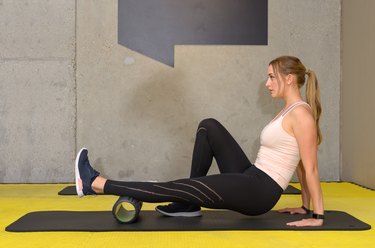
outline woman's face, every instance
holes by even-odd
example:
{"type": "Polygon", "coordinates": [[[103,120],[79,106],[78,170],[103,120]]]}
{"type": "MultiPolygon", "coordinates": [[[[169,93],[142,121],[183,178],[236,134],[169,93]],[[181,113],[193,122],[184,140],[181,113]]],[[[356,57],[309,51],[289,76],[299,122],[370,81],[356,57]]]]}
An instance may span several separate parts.
{"type": "Polygon", "coordinates": [[[282,77],[277,77],[274,72],[273,70],[273,66],[271,65],[269,65],[268,70],[268,78],[266,82],[266,86],[270,92],[272,97],[274,98],[281,97],[283,96],[284,86],[284,79],[283,81],[282,77]]]}

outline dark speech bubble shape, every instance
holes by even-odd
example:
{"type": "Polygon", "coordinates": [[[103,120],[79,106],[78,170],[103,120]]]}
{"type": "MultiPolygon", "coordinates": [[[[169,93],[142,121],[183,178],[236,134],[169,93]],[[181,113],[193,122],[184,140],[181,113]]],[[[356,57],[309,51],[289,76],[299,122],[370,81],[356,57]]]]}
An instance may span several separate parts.
{"type": "Polygon", "coordinates": [[[174,67],[174,45],[267,45],[268,39],[268,0],[118,0],[118,43],[130,49],[168,65],[174,67]]]}

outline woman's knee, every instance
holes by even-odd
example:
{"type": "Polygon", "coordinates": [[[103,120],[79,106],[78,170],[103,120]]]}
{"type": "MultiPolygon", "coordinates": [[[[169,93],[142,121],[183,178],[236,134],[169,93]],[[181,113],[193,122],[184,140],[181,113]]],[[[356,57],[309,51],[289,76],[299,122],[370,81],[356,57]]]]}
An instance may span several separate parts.
{"type": "Polygon", "coordinates": [[[200,123],[198,127],[198,129],[202,129],[203,128],[207,130],[212,130],[210,129],[216,128],[220,126],[221,126],[220,122],[213,118],[205,118],[207,119],[203,119],[200,123]]]}

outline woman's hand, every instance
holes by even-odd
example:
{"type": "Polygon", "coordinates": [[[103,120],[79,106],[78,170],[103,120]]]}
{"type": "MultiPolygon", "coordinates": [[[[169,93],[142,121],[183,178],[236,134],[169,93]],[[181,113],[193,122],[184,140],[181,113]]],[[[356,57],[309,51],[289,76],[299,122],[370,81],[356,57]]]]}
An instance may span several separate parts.
{"type": "Polygon", "coordinates": [[[324,221],[322,220],[324,219],[318,219],[311,218],[307,219],[304,219],[297,221],[287,223],[288,226],[304,227],[305,226],[322,226],[324,221]]]}
{"type": "Polygon", "coordinates": [[[300,208],[286,208],[278,210],[278,212],[282,213],[297,214],[307,214],[307,213],[303,208],[299,207],[300,208]]]}

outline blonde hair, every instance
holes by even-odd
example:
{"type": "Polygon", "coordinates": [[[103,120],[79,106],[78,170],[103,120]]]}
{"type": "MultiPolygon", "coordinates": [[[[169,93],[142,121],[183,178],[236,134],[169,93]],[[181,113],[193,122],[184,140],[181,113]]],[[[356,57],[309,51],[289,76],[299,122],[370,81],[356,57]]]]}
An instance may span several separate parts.
{"type": "Polygon", "coordinates": [[[319,146],[322,140],[322,135],[321,130],[319,125],[319,121],[322,110],[320,100],[320,92],[316,75],[312,70],[306,68],[297,57],[289,56],[282,56],[273,60],[268,64],[272,66],[275,75],[283,74],[284,75],[292,74],[296,75],[298,88],[300,88],[304,85],[306,80],[305,78],[306,74],[308,76],[306,88],[306,101],[311,107],[313,116],[316,124],[317,130],[317,142],[319,146]]]}

